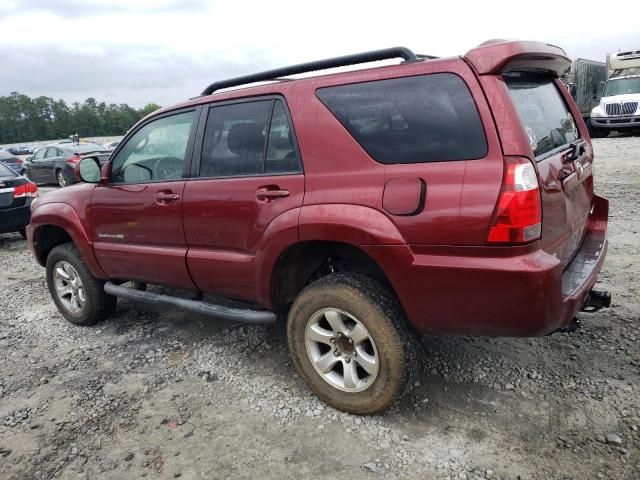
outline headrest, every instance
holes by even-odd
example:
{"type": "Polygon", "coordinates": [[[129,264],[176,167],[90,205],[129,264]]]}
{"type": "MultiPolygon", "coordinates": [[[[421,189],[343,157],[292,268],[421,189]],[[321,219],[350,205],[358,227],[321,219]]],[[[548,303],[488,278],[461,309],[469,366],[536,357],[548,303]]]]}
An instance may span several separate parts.
{"type": "Polygon", "coordinates": [[[243,155],[249,153],[262,153],[264,148],[264,136],[260,127],[254,122],[242,123],[234,125],[229,131],[227,137],[227,142],[229,150],[236,155],[243,155]]]}

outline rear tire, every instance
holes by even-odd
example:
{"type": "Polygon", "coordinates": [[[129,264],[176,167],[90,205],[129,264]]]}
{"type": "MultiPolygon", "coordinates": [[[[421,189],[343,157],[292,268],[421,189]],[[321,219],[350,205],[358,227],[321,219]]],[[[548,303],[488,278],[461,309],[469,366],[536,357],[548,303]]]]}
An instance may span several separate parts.
{"type": "Polygon", "coordinates": [[[287,328],[289,348],[295,364],[303,379],[315,394],[326,403],[338,409],[351,413],[365,415],[382,411],[392,405],[415,372],[416,363],[417,337],[408,324],[401,306],[390,289],[377,281],[365,276],[339,273],[325,276],[305,288],[296,298],[288,315],[287,328]]]}
{"type": "Polygon", "coordinates": [[[69,183],[67,178],[66,175],[63,170],[57,170],[56,174],[56,178],[58,185],[62,188],[68,185],[69,183]]]}
{"type": "Polygon", "coordinates": [[[71,243],[56,246],[49,254],[46,263],[46,275],[48,287],[52,298],[61,314],[70,322],[80,326],[91,326],[112,314],[116,308],[117,298],[104,292],[104,281],[94,277],[86,266],[77,248],[71,243]]]}

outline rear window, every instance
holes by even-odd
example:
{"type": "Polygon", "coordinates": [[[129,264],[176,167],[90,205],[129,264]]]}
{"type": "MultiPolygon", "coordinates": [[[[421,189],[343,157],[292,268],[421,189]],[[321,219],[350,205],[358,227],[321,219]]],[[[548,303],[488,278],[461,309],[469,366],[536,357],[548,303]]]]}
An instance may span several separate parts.
{"type": "Polygon", "coordinates": [[[105,149],[101,146],[96,144],[81,144],[83,145],[69,146],[64,146],[64,150],[71,153],[75,153],[82,154],[91,152],[102,151],[105,149]]]}
{"type": "Polygon", "coordinates": [[[18,177],[17,173],[1,163],[0,164],[0,177],[5,178],[9,178],[18,177]]]}
{"type": "Polygon", "coordinates": [[[553,79],[546,76],[513,73],[504,76],[512,100],[515,106],[535,157],[539,161],[562,149],[580,137],[573,117],[563,99],[553,79]]]}
{"type": "Polygon", "coordinates": [[[373,159],[384,164],[402,164],[441,161],[478,159],[487,154],[487,143],[481,120],[474,101],[464,81],[456,75],[448,73],[426,75],[323,88],[317,90],[317,96],[373,159]]]}

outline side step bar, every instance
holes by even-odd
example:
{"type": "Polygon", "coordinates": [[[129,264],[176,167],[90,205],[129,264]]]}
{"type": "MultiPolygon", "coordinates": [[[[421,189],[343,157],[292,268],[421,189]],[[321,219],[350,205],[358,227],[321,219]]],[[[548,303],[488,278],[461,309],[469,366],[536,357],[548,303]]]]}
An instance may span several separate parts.
{"type": "Polygon", "coordinates": [[[241,323],[257,325],[263,325],[275,323],[277,315],[273,312],[265,310],[256,310],[230,307],[212,304],[201,301],[185,299],[168,295],[159,294],[116,285],[110,281],[104,284],[104,290],[107,294],[132,300],[149,303],[157,305],[165,305],[182,309],[191,312],[241,323]]]}

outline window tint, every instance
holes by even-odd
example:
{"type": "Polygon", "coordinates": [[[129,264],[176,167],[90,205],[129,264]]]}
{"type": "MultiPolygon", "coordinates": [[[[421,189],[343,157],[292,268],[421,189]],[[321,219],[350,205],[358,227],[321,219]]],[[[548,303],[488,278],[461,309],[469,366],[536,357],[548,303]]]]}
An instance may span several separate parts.
{"type": "Polygon", "coordinates": [[[472,96],[462,79],[454,74],[443,73],[393,79],[318,89],[317,95],[320,99],[372,158],[382,163],[389,164],[472,159],[482,158],[486,155],[487,145],[481,120],[472,96]]]}
{"type": "Polygon", "coordinates": [[[274,106],[269,135],[267,152],[265,169],[265,173],[279,173],[300,171],[300,164],[296,148],[294,143],[292,130],[283,102],[278,99],[274,106]]]}
{"type": "Polygon", "coordinates": [[[54,158],[58,156],[58,153],[56,148],[54,147],[48,147],[46,151],[45,159],[46,158],[54,158]]]}
{"type": "Polygon", "coordinates": [[[14,177],[19,176],[15,172],[8,167],[1,163],[0,164],[0,177],[6,178],[7,177],[14,177]]]}
{"type": "Polygon", "coordinates": [[[113,160],[111,175],[111,181],[115,183],[131,183],[149,181],[158,181],[175,180],[182,177],[183,166],[194,116],[194,112],[185,112],[156,120],[149,123],[136,132],[126,143],[113,160]]]}
{"type": "Polygon", "coordinates": [[[298,156],[294,145],[292,132],[283,102],[278,100],[262,100],[258,101],[217,106],[209,110],[204,136],[200,169],[200,177],[215,177],[253,175],[268,173],[278,173],[300,171],[298,156]],[[267,154],[265,163],[265,149],[267,154]]]}
{"type": "Polygon", "coordinates": [[[577,139],[579,135],[575,122],[553,80],[549,77],[515,73],[504,76],[511,98],[516,108],[525,132],[535,156],[540,157],[547,153],[569,144],[577,139]]]}
{"type": "Polygon", "coordinates": [[[272,106],[271,100],[233,104],[210,108],[208,115],[204,137],[200,170],[200,176],[206,177],[248,175],[262,173],[265,144],[265,137],[272,106]]]}

